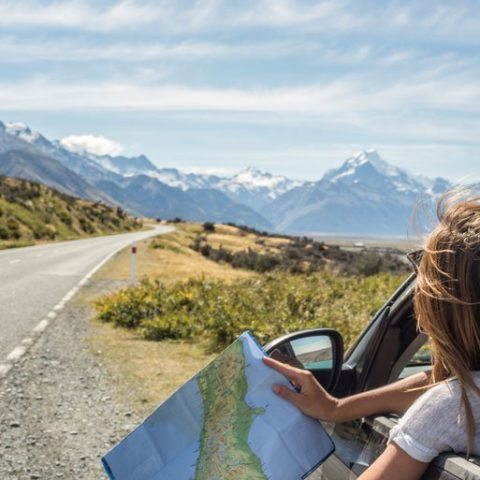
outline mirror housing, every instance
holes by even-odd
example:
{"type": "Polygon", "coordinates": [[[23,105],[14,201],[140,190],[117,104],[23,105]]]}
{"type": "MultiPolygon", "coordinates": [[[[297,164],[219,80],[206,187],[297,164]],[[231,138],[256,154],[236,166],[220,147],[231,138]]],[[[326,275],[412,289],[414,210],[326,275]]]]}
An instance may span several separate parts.
{"type": "Polygon", "coordinates": [[[342,336],[336,330],[327,328],[317,328],[300,331],[282,336],[267,344],[264,348],[265,352],[270,356],[284,362],[300,368],[304,368],[312,372],[317,379],[328,392],[333,391],[338,381],[342,369],[344,349],[342,336]]]}

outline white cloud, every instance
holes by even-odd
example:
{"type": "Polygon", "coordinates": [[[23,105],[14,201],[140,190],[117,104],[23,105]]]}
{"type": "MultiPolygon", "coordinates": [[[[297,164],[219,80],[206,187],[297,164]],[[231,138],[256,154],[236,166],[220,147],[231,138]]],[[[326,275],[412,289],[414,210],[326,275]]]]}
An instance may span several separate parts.
{"type": "Polygon", "coordinates": [[[277,112],[317,115],[330,114],[347,116],[351,118],[360,113],[375,114],[389,112],[427,111],[438,112],[443,110],[453,113],[471,113],[480,111],[480,86],[476,80],[456,75],[436,78],[420,77],[385,85],[372,83],[367,80],[350,76],[311,85],[269,88],[205,88],[175,84],[148,84],[136,82],[60,83],[46,77],[20,83],[0,83],[0,108],[7,110],[54,110],[99,108],[104,109],[121,109],[198,111],[277,112]]]}
{"type": "Polygon", "coordinates": [[[60,140],[60,144],[67,150],[78,153],[90,153],[96,155],[111,155],[113,156],[118,155],[123,151],[123,147],[118,143],[102,136],[86,135],[71,135],[60,140]]]}
{"type": "Polygon", "coordinates": [[[480,21],[477,15],[472,15],[475,5],[470,8],[450,2],[427,0],[420,2],[408,1],[401,4],[397,1],[381,2],[357,2],[353,0],[319,0],[306,2],[301,0],[246,0],[238,3],[227,0],[196,0],[188,3],[175,0],[118,0],[114,3],[96,2],[92,0],[21,0],[1,0],[0,5],[0,25],[9,29],[31,27],[70,29],[105,32],[118,31],[143,31],[147,28],[164,33],[189,33],[216,30],[228,31],[263,26],[281,29],[302,26],[305,31],[328,32],[335,31],[349,33],[370,30],[377,32],[402,33],[413,32],[417,35],[444,36],[461,39],[468,35],[475,37],[480,21]]]}
{"type": "Polygon", "coordinates": [[[306,53],[319,53],[323,58],[336,62],[363,61],[369,53],[370,47],[366,46],[354,49],[352,53],[326,48],[314,42],[265,41],[255,43],[247,43],[195,42],[187,41],[164,43],[156,41],[114,42],[100,45],[68,40],[63,41],[18,39],[11,35],[0,36],[0,60],[15,62],[30,62],[36,60],[42,60],[60,62],[88,62],[105,60],[123,62],[148,62],[156,60],[177,60],[188,61],[209,58],[234,58],[245,57],[252,58],[271,57],[275,58],[290,55],[306,53]]]}
{"type": "Polygon", "coordinates": [[[247,123],[266,115],[281,117],[291,122],[298,122],[305,118],[320,125],[355,128],[359,132],[387,133],[395,138],[421,139],[425,141],[449,141],[478,143],[479,118],[480,106],[480,86],[470,73],[444,74],[433,71],[413,75],[407,80],[398,80],[394,83],[375,83],[368,77],[350,75],[321,83],[291,87],[261,88],[206,88],[175,84],[156,84],[134,78],[118,82],[86,83],[61,83],[45,77],[22,83],[0,82],[0,109],[15,111],[29,110],[44,111],[63,111],[99,109],[114,112],[119,109],[126,110],[165,112],[196,112],[200,114],[231,116],[247,123]]]}
{"type": "Polygon", "coordinates": [[[52,28],[74,28],[84,30],[109,30],[136,27],[157,22],[161,13],[161,8],[153,3],[130,0],[121,0],[106,8],[102,8],[93,2],[76,0],[42,2],[38,0],[26,0],[21,2],[14,0],[7,0],[0,3],[0,25],[11,27],[15,26],[22,27],[34,26],[52,28]]]}
{"type": "Polygon", "coordinates": [[[305,6],[298,2],[287,0],[258,0],[241,3],[241,8],[235,7],[229,1],[211,0],[196,0],[189,8],[174,0],[165,0],[161,2],[150,0],[120,0],[112,5],[105,7],[100,6],[99,2],[74,0],[43,2],[39,0],[3,0],[0,5],[0,24],[8,27],[19,26],[34,26],[54,28],[74,28],[83,30],[102,31],[125,29],[136,29],[148,26],[160,27],[171,32],[191,32],[213,28],[231,28],[235,26],[269,25],[276,26],[296,25],[324,21],[335,17],[338,25],[350,17],[346,11],[342,11],[343,2],[331,1],[316,2],[310,6],[305,6]]]}

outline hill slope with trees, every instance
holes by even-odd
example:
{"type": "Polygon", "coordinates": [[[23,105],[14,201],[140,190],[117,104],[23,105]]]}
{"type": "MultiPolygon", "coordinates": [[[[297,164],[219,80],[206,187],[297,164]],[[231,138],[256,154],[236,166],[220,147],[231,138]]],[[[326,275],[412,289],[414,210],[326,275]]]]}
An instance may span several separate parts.
{"type": "Polygon", "coordinates": [[[11,177],[0,176],[0,247],[15,246],[47,240],[64,240],[89,236],[123,232],[139,229],[142,225],[140,221],[129,216],[119,207],[115,208],[99,202],[94,202],[72,197],[41,184],[11,177]]]}

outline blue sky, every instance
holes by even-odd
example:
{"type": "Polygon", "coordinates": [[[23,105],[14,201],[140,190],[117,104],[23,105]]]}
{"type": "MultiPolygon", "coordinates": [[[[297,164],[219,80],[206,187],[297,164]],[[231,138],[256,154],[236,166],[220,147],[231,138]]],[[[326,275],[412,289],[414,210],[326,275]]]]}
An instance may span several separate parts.
{"type": "Polygon", "coordinates": [[[385,160],[419,174],[448,177],[453,180],[478,172],[480,148],[480,11],[478,1],[392,1],[214,0],[182,1],[166,0],[82,1],[0,0],[0,120],[25,122],[52,138],[82,135],[101,136],[112,141],[97,140],[104,148],[130,155],[145,153],[158,165],[184,169],[230,173],[250,165],[296,178],[313,180],[361,149],[375,148],[385,160]]]}

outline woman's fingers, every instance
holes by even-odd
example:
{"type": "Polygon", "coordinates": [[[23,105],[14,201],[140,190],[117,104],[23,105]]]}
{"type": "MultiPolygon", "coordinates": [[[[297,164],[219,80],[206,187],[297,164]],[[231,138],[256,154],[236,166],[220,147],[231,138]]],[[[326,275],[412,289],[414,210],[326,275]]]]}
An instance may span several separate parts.
{"type": "Polygon", "coordinates": [[[282,385],[274,385],[273,390],[274,392],[282,398],[290,402],[296,406],[299,407],[299,402],[301,397],[300,394],[293,391],[287,387],[286,387],[282,385]]]}
{"type": "Polygon", "coordinates": [[[274,369],[288,378],[293,381],[300,386],[302,385],[302,378],[304,371],[285,364],[268,357],[264,357],[263,360],[266,365],[274,369]]]}

